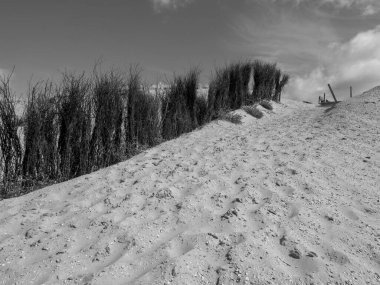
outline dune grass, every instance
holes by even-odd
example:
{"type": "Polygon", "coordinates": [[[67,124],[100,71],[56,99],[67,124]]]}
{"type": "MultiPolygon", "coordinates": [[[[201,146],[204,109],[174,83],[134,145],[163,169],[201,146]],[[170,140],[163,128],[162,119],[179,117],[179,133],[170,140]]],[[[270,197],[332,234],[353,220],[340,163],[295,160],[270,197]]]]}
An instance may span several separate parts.
{"type": "Polygon", "coordinates": [[[199,70],[193,69],[188,72],[185,76],[179,76],[174,79],[170,86],[169,90],[163,99],[162,134],[163,139],[168,140],[179,136],[184,133],[192,131],[199,125],[197,119],[196,113],[197,109],[196,107],[197,97],[197,89],[199,81],[199,70]]]}
{"type": "Polygon", "coordinates": [[[23,186],[28,187],[33,186],[35,181],[42,181],[56,178],[58,169],[57,166],[58,159],[57,152],[57,139],[58,133],[56,100],[53,96],[54,92],[53,82],[47,81],[45,82],[38,82],[34,84],[30,83],[24,117],[24,125],[23,130],[24,138],[23,140],[24,150],[22,166],[23,186]]]}
{"type": "Polygon", "coordinates": [[[15,108],[16,99],[10,87],[11,76],[3,77],[0,82],[0,199],[25,193],[43,185],[70,179],[119,162],[163,141],[172,139],[191,131],[213,120],[222,119],[237,124],[241,123],[241,116],[229,112],[241,108],[256,118],[262,117],[263,113],[250,104],[259,103],[266,108],[271,109],[270,100],[281,101],[281,93],[290,78],[278,69],[275,64],[265,63],[261,61],[246,61],[231,64],[216,69],[210,82],[207,96],[197,94],[200,78],[200,71],[196,67],[183,75],[175,77],[170,83],[170,87],[160,94],[152,95],[142,83],[141,70],[136,66],[131,67],[127,76],[114,70],[103,72],[95,68],[92,76],[65,72],[58,84],[47,80],[30,84],[24,115],[21,121],[16,115],[15,108]],[[13,191],[18,187],[20,191],[13,191]]]}
{"type": "Polygon", "coordinates": [[[242,109],[248,114],[258,119],[262,118],[264,116],[263,112],[256,108],[258,107],[254,106],[243,106],[242,109]]]}
{"type": "Polygon", "coordinates": [[[228,112],[221,114],[222,115],[218,118],[221,120],[227,121],[232,123],[235,124],[241,124],[242,122],[242,116],[238,114],[234,114],[230,112],[228,112]]]}
{"type": "Polygon", "coordinates": [[[254,101],[257,102],[266,99],[271,100],[274,94],[275,84],[275,76],[277,69],[275,64],[267,63],[257,60],[253,64],[253,75],[254,83],[252,95],[254,101]]]}
{"type": "Polygon", "coordinates": [[[89,155],[88,159],[90,163],[90,168],[96,169],[110,165],[119,162],[121,159],[121,154],[123,111],[123,98],[126,94],[126,87],[122,77],[117,71],[111,71],[108,73],[103,73],[96,71],[94,73],[91,101],[92,100],[93,111],[92,111],[94,119],[90,143],[89,155]]]}
{"type": "Polygon", "coordinates": [[[147,147],[151,147],[157,144],[161,141],[161,97],[150,95],[148,91],[142,87],[141,77],[139,68],[135,66],[130,68],[129,75],[127,82],[127,94],[126,99],[124,102],[124,112],[123,119],[125,139],[125,153],[128,157],[139,152],[140,149],[144,149],[147,147]]]}
{"type": "Polygon", "coordinates": [[[236,110],[248,102],[253,102],[249,94],[249,82],[251,77],[252,65],[249,61],[245,62],[239,62],[216,70],[213,78],[210,83],[208,96],[209,116],[209,121],[218,118],[221,114],[227,110],[236,110]]]}
{"type": "Polygon", "coordinates": [[[78,75],[71,73],[65,73],[61,83],[58,87],[56,93],[57,102],[58,124],[58,177],[60,180],[64,180],[88,173],[91,165],[89,159],[92,126],[91,121],[92,117],[91,82],[83,73],[78,75]]]}
{"type": "Polygon", "coordinates": [[[273,106],[272,105],[269,101],[265,100],[262,100],[260,103],[261,106],[268,110],[273,110],[273,106]]]}
{"type": "Polygon", "coordinates": [[[0,80],[0,176],[2,183],[0,187],[0,193],[3,197],[7,195],[8,191],[15,186],[21,173],[22,159],[22,151],[20,139],[17,133],[18,127],[18,119],[15,112],[16,98],[10,87],[11,73],[10,75],[1,77],[0,80]]]}

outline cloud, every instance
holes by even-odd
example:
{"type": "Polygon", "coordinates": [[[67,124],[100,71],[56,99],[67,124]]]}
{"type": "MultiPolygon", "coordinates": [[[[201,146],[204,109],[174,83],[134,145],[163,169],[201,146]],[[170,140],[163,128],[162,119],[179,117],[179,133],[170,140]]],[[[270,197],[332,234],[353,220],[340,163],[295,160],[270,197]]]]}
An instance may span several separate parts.
{"type": "Polygon", "coordinates": [[[296,5],[300,5],[306,3],[311,3],[316,5],[317,6],[322,6],[331,5],[336,8],[340,9],[345,8],[350,9],[354,8],[359,9],[362,13],[363,15],[367,16],[376,14],[380,12],[380,1],[378,0],[317,0],[319,1],[313,0],[273,0],[275,1],[288,2],[292,2],[296,4],[296,5]]]}
{"type": "Polygon", "coordinates": [[[365,8],[363,12],[363,15],[367,16],[377,14],[379,11],[380,10],[378,6],[376,9],[373,5],[369,5],[366,7],[365,8]]]}
{"type": "Polygon", "coordinates": [[[156,12],[160,12],[165,9],[176,9],[180,7],[183,7],[192,2],[194,0],[149,0],[152,2],[154,9],[156,12]]]}
{"type": "Polygon", "coordinates": [[[362,11],[363,15],[370,15],[377,14],[380,10],[380,1],[378,0],[323,0],[324,3],[330,3],[338,7],[344,8],[348,8],[357,7],[362,11]]]}
{"type": "Polygon", "coordinates": [[[306,99],[315,101],[317,97],[327,91],[326,84],[330,83],[339,97],[343,99],[348,96],[349,86],[353,86],[355,95],[380,84],[380,25],[373,29],[359,33],[346,43],[333,43],[329,45],[330,55],[325,58],[324,62],[305,76],[297,76],[292,79],[288,87],[287,92],[288,96],[292,98],[305,100],[306,99]]]}
{"type": "Polygon", "coordinates": [[[278,62],[283,68],[292,74],[306,73],[315,68],[316,64],[322,60],[325,60],[326,55],[325,51],[330,43],[340,40],[334,29],[315,17],[310,20],[304,16],[285,12],[279,13],[275,10],[272,15],[268,16],[268,12],[259,10],[258,14],[250,17],[239,15],[231,27],[236,36],[226,43],[227,48],[236,53],[246,55],[252,58],[259,58],[268,61],[278,62]]]}

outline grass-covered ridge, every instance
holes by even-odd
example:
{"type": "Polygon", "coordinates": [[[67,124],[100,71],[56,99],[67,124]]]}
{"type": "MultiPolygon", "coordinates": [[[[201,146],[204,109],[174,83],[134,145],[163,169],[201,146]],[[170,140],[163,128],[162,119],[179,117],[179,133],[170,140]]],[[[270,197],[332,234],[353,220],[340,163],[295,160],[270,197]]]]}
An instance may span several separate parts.
{"type": "Polygon", "coordinates": [[[21,195],[46,185],[67,180],[119,162],[132,156],[163,141],[175,138],[223,116],[229,111],[268,100],[280,101],[283,88],[290,78],[274,65],[260,61],[250,62],[234,63],[216,70],[210,82],[207,96],[201,96],[197,93],[200,71],[194,68],[184,75],[175,77],[164,92],[149,93],[149,88],[143,86],[140,71],[136,68],[131,68],[128,77],[113,70],[104,72],[95,69],[92,75],[69,73],[63,74],[61,80],[55,84],[49,80],[30,84],[24,113],[21,119],[17,117],[15,109],[16,97],[10,88],[10,76],[1,78],[0,83],[0,198],[4,198],[21,195]]]}

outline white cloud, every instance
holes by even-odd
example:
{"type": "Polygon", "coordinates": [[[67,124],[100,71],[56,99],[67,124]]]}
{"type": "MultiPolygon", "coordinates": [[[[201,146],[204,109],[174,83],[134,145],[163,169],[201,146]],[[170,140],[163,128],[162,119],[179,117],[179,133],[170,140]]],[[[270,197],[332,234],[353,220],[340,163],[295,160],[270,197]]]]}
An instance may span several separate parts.
{"type": "Polygon", "coordinates": [[[156,12],[160,12],[164,9],[176,9],[180,7],[182,7],[188,4],[194,0],[150,0],[153,4],[154,8],[156,12]]]}
{"type": "Polygon", "coordinates": [[[378,26],[371,30],[359,33],[349,41],[345,43],[334,43],[329,46],[330,56],[326,58],[325,62],[308,74],[304,76],[298,76],[292,79],[287,90],[289,97],[305,100],[317,100],[318,96],[323,94],[324,91],[328,92],[326,85],[330,82],[339,97],[344,98],[348,95],[349,86],[353,85],[355,95],[380,84],[380,26],[378,26]]]}
{"type": "Polygon", "coordinates": [[[373,15],[378,13],[380,9],[379,7],[374,7],[373,5],[369,5],[366,7],[365,8],[363,12],[363,15],[366,16],[373,15]]]}
{"type": "Polygon", "coordinates": [[[345,7],[349,8],[355,6],[361,9],[363,13],[363,15],[372,15],[378,13],[380,10],[380,1],[378,0],[323,0],[324,2],[331,3],[337,5],[339,6],[337,7],[345,7]]]}
{"type": "Polygon", "coordinates": [[[297,5],[299,5],[303,3],[310,3],[318,5],[316,6],[332,5],[337,8],[356,8],[361,10],[363,15],[367,16],[376,14],[380,12],[380,0],[275,0],[273,1],[293,2],[297,5]]]}

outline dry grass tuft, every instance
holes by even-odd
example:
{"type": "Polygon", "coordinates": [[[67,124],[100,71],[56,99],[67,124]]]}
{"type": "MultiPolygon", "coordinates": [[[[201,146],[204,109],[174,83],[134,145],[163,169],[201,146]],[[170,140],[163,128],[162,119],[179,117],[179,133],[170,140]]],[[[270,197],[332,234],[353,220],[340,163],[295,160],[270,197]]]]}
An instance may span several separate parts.
{"type": "Polygon", "coordinates": [[[54,88],[51,82],[47,81],[45,82],[38,82],[29,86],[28,98],[26,107],[26,111],[24,115],[24,126],[23,130],[24,136],[24,151],[22,171],[23,173],[23,182],[25,187],[31,187],[37,181],[44,181],[56,178],[58,168],[57,143],[58,130],[57,127],[57,114],[56,103],[54,97],[54,88]]]}
{"type": "Polygon", "coordinates": [[[61,180],[65,180],[88,173],[90,167],[89,158],[91,134],[92,127],[91,126],[92,109],[91,94],[91,81],[85,77],[84,73],[77,75],[73,73],[64,73],[62,82],[57,92],[58,118],[59,140],[58,138],[59,173],[58,175],[61,180]]]}
{"type": "Polygon", "coordinates": [[[234,124],[241,124],[242,122],[242,116],[238,114],[228,113],[227,112],[220,115],[219,119],[222,120],[230,122],[234,124]]]}
{"type": "Polygon", "coordinates": [[[255,106],[243,106],[242,108],[245,112],[254,117],[258,119],[262,118],[264,116],[263,112],[256,108],[258,107],[255,106]]]}
{"type": "Polygon", "coordinates": [[[273,100],[277,102],[281,101],[281,94],[283,89],[289,80],[289,76],[287,74],[283,74],[281,70],[277,68],[276,64],[267,63],[257,60],[253,64],[253,76],[254,82],[252,96],[254,102],[259,102],[264,99],[269,100],[273,100]]]}
{"type": "Polygon", "coordinates": [[[208,106],[207,98],[202,96],[197,96],[195,103],[195,108],[196,118],[199,126],[203,126],[206,122],[207,124],[208,106]]]}
{"type": "Polygon", "coordinates": [[[8,76],[3,76],[0,80],[0,178],[2,181],[2,185],[0,185],[0,197],[6,197],[11,188],[17,184],[21,173],[22,159],[22,152],[21,143],[17,133],[18,125],[19,121],[15,113],[16,98],[10,87],[10,81],[12,74],[8,76]]]}
{"type": "Polygon", "coordinates": [[[266,109],[269,110],[273,110],[273,108],[272,104],[268,101],[266,100],[264,100],[260,102],[260,105],[266,109]]]}
{"type": "Polygon", "coordinates": [[[210,84],[208,98],[209,116],[209,120],[217,119],[219,117],[227,110],[234,110],[238,109],[249,101],[249,82],[251,77],[252,65],[249,61],[245,62],[241,62],[229,65],[221,69],[217,69],[213,78],[210,84]]]}
{"type": "Polygon", "coordinates": [[[197,115],[197,88],[199,80],[199,72],[197,69],[193,69],[184,76],[175,78],[172,83],[169,90],[163,99],[162,128],[162,135],[163,139],[167,140],[175,138],[181,135],[181,134],[189,132],[193,130],[198,126],[197,115]]]}
{"type": "Polygon", "coordinates": [[[92,99],[94,118],[93,128],[91,137],[89,157],[90,163],[90,168],[95,169],[105,167],[120,161],[122,137],[123,105],[123,100],[126,93],[126,87],[122,77],[119,73],[112,71],[108,73],[100,73],[95,70],[93,79],[94,85],[91,93],[92,99]]]}

